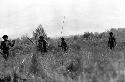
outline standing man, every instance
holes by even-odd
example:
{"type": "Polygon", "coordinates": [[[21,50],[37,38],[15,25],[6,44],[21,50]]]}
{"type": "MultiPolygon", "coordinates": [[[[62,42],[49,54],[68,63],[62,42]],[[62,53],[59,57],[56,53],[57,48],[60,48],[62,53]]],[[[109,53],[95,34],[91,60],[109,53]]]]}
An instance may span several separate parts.
{"type": "Polygon", "coordinates": [[[108,47],[110,47],[111,51],[116,45],[116,41],[115,37],[114,37],[112,32],[109,33],[110,37],[109,35],[108,47]]]}
{"type": "Polygon", "coordinates": [[[47,47],[46,49],[47,43],[43,36],[40,36],[39,38],[37,47],[40,52],[41,50],[41,54],[43,52],[47,52],[47,47]]]}
{"type": "Polygon", "coordinates": [[[58,46],[62,48],[62,50],[67,51],[68,47],[67,49],[67,43],[66,43],[64,38],[62,36],[61,41],[61,45],[58,46]]]}
{"type": "Polygon", "coordinates": [[[5,60],[7,60],[7,59],[9,55],[9,51],[10,47],[13,47],[15,43],[14,39],[12,42],[14,43],[12,43],[8,40],[8,36],[6,35],[5,34],[2,38],[5,40],[1,42],[1,46],[0,47],[2,51],[3,54],[2,54],[5,60]]]}

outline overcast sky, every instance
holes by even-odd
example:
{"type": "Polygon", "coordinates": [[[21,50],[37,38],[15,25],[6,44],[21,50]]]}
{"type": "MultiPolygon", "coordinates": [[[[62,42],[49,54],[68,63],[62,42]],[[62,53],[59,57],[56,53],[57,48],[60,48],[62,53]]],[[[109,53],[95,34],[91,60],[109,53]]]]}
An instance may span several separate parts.
{"type": "Polygon", "coordinates": [[[5,34],[8,34],[11,38],[14,37],[19,37],[22,35],[26,34],[31,35],[32,31],[40,24],[42,24],[48,35],[48,36],[53,37],[55,37],[65,35],[80,34],[84,33],[85,31],[89,31],[96,32],[94,31],[100,32],[105,31],[105,30],[113,27],[114,28],[124,28],[125,26],[125,0],[0,0],[0,37],[5,34]],[[64,26],[64,27],[63,34],[61,35],[61,29],[62,25],[64,26]],[[64,16],[66,17],[65,19],[65,23],[64,25],[62,23],[64,16]]]}

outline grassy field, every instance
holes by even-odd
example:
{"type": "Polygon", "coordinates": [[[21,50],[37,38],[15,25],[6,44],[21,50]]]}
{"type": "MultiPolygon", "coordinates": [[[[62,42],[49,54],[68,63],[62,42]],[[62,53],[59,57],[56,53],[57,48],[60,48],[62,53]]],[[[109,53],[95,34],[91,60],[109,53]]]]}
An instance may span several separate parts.
{"type": "MultiPolygon", "coordinates": [[[[0,54],[0,77],[3,78],[6,76],[11,75],[12,79],[13,78],[15,73],[19,78],[18,79],[17,78],[18,82],[125,82],[125,46],[123,42],[117,42],[117,46],[112,50],[110,50],[107,46],[107,39],[103,37],[102,39],[94,37],[92,38],[86,39],[81,35],[79,36],[74,36],[66,38],[66,41],[69,47],[67,52],[63,52],[60,48],[57,47],[59,42],[59,39],[48,39],[49,46],[48,47],[48,52],[46,53],[42,53],[42,54],[36,50],[36,46],[33,44],[28,40],[26,38],[22,39],[16,39],[16,43],[14,47],[10,50],[10,56],[7,62],[4,62],[4,60],[0,54]],[[22,80],[25,79],[27,80],[22,80]]],[[[32,37],[31,40],[33,40],[32,37]]]]}

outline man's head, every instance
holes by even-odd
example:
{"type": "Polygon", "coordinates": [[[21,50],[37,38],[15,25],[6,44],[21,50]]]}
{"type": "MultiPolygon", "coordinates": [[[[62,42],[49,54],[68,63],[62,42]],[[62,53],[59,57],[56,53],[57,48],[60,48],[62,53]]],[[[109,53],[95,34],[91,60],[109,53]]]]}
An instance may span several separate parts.
{"type": "Polygon", "coordinates": [[[64,41],[65,40],[62,36],[61,40],[64,41]]]}
{"type": "Polygon", "coordinates": [[[113,36],[113,32],[110,32],[109,35],[112,36],[113,36]]]}
{"type": "Polygon", "coordinates": [[[5,34],[2,38],[5,40],[8,40],[8,36],[6,35],[5,34]]]}
{"type": "Polygon", "coordinates": [[[39,39],[43,40],[45,38],[42,36],[40,36],[39,39]]]}

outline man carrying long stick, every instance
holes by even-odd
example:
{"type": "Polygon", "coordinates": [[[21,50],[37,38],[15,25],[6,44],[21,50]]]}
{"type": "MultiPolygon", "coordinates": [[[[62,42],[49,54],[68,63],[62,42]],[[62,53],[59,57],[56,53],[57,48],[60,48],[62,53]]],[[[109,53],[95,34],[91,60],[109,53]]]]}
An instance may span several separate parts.
{"type": "Polygon", "coordinates": [[[7,60],[7,59],[9,55],[9,51],[10,47],[13,47],[15,43],[14,39],[12,42],[14,43],[12,43],[8,40],[8,36],[6,35],[5,34],[2,38],[5,40],[1,42],[0,50],[1,49],[2,50],[2,54],[5,60],[7,60]]]}

